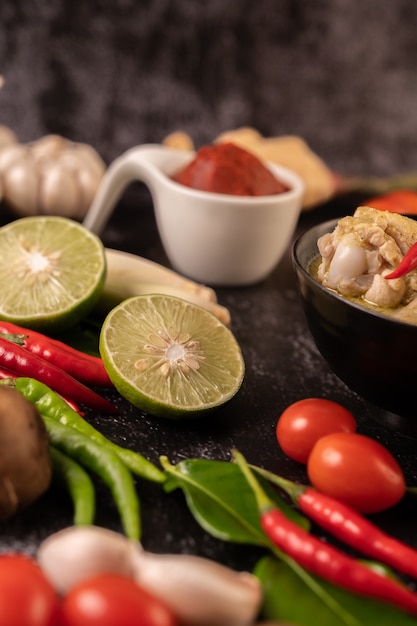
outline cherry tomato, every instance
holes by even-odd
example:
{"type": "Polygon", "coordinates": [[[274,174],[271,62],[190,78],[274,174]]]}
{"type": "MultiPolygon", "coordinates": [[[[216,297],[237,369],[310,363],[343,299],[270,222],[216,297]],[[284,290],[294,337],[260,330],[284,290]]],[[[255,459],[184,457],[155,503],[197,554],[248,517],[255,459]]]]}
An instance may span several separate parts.
{"type": "Polygon", "coordinates": [[[51,626],[56,615],[58,600],[56,592],[34,560],[21,554],[5,554],[0,557],[0,625],[5,626],[51,626]]]}
{"type": "Polygon", "coordinates": [[[317,398],[307,398],[294,403],[284,410],[277,423],[276,430],[276,435],[278,443],[285,454],[292,459],[302,463],[307,463],[309,455],[315,443],[323,436],[337,431],[356,432],[356,421],[352,414],[343,406],[330,400],[317,398]]]}
{"type": "Polygon", "coordinates": [[[403,473],[398,463],[389,451],[381,444],[372,438],[355,433],[340,433],[329,434],[317,441],[309,457],[307,468],[309,478],[313,486],[320,491],[341,501],[364,514],[377,513],[394,505],[400,501],[404,495],[406,487],[403,473]]]}
{"type": "Polygon", "coordinates": [[[103,573],[83,581],[72,588],[64,598],[61,605],[62,621],[65,626],[177,626],[177,621],[170,609],[127,576],[123,576],[115,573],[103,573]]]}

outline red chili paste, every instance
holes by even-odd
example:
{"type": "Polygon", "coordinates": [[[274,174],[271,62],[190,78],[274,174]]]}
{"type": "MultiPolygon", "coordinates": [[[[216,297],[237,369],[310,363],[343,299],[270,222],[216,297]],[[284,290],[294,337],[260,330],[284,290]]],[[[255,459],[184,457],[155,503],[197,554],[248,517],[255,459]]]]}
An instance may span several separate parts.
{"type": "Polygon", "coordinates": [[[200,149],[191,163],[175,175],[172,180],[194,189],[212,192],[242,196],[259,196],[277,194],[287,191],[288,187],[279,181],[263,163],[254,155],[232,143],[222,143],[224,144],[204,146],[200,149]]]}

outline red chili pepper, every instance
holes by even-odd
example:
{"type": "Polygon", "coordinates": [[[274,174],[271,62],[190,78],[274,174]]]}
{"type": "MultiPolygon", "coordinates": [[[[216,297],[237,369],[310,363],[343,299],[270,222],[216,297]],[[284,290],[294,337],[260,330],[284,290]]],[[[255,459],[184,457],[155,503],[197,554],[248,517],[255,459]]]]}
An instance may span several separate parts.
{"type": "Polygon", "coordinates": [[[326,495],[307,486],[294,483],[288,480],[259,468],[253,468],[267,479],[284,489],[301,511],[317,524],[337,538],[366,556],[376,559],[405,574],[417,578],[417,551],[380,530],[377,526],[348,506],[326,495]]]}
{"type": "Polygon", "coordinates": [[[402,260],[396,268],[389,274],[384,277],[387,279],[392,279],[401,277],[412,271],[417,268],[417,242],[412,245],[404,256],[402,260]]]}
{"type": "Polygon", "coordinates": [[[363,204],[379,210],[383,210],[408,215],[417,214],[417,194],[415,191],[403,189],[394,191],[366,200],[363,204]]]}
{"type": "Polygon", "coordinates": [[[101,358],[80,351],[62,342],[27,328],[21,327],[10,322],[0,321],[0,333],[20,336],[19,343],[29,351],[40,356],[50,362],[65,370],[75,378],[87,384],[95,386],[113,386],[101,358]]]}
{"type": "Polygon", "coordinates": [[[265,533],[277,547],[292,558],[305,569],[331,583],[357,594],[388,602],[412,614],[417,616],[417,595],[392,579],[380,574],[334,547],[314,536],[289,520],[279,509],[274,508],[261,512],[261,525],[265,533]]]}
{"type": "MultiPolygon", "coordinates": [[[[18,374],[4,368],[0,368],[0,380],[11,379],[15,379],[19,377],[18,374]]],[[[69,407],[80,415],[84,415],[77,403],[73,400],[58,394],[68,405],[69,407]]]]}
{"type": "Polygon", "coordinates": [[[287,518],[270,500],[256,479],[243,457],[239,453],[234,452],[235,458],[245,476],[255,495],[260,515],[260,521],[262,529],[275,546],[309,572],[322,578],[333,584],[360,595],[388,602],[412,614],[417,616],[417,595],[398,582],[379,573],[308,532],[287,518]]]}
{"type": "Polygon", "coordinates": [[[60,394],[56,394],[59,395],[70,408],[77,413],[82,416],[84,415],[77,403],[73,400],[60,394]]]}
{"type": "Polygon", "coordinates": [[[83,403],[93,408],[113,414],[117,412],[116,407],[104,398],[77,380],[60,368],[37,355],[29,352],[20,346],[0,337],[0,366],[5,368],[20,376],[30,377],[40,381],[52,388],[56,392],[73,399],[78,402],[83,403]]]}
{"type": "Polygon", "coordinates": [[[5,368],[0,368],[0,379],[15,378],[19,377],[18,376],[18,375],[10,371],[5,368]]]}
{"type": "Polygon", "coordinates": [[[346,505],[310,488],[306,488],[298,498],[297,502],[301,510],[324,529],[328,531],[336,537],[367,556],[379,560],[405,574],[417,578],[417,552],[405,544],[383,532],[376,526],[346,505]]]}

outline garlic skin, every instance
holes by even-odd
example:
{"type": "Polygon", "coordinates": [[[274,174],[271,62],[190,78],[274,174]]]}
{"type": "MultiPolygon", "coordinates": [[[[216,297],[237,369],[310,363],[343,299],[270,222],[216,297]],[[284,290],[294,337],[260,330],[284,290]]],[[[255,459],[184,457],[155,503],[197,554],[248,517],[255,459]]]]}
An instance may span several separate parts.
{"type": "Polygon", "coordinates": [[[141,586],[171,609],[182,626],[251,626],[255,623],[262,601],[262,588],[259,580],[250,572],[239,572],[206,558],[181,554],[156,554],[145,551],[140,543],[129,540],[122,534],[96,526],[71,526],[50,536],[41,543],[37,555],[38,564],[57,591],[63,596],[77,583],[105,571],[117,573],[133,578],[141,586]]]}
{"type": "Polygon", "coordinates": [[[106,169],[104,162],[95,150],[86,144],[73,142],[58,135],[47,135],[36,141],[26,144],[11,142],[2,145],[0,132],[0,184],[3,188],[3,199],[19,217],[30,215],[45,214],[57,215],[80,220],[84,217],[94,197],[106,169]]]}
{"type": "Polygon", "coordinates": [[[139,584],[164,602],[178,617],[182,626],[249,626],[253,624],[259,612],[262,599],[262,590],[259,580],[249,572],[237,572],[212,560],[192,555],[178,554],[155,554],[137,550],[134,554],[134,578],[139,584]]]}
{"type": "Polygon", "coordinates": [[[63,595],[72,587],[81,581],[106,571],[120,574],[132,578],[133,574],[132,559],[132,546],[125,536],[116,532],[96,526],[75,526],[66,528],[51,535],[42,542],[37,553],[37,562],[58,593],[63,595]]]}

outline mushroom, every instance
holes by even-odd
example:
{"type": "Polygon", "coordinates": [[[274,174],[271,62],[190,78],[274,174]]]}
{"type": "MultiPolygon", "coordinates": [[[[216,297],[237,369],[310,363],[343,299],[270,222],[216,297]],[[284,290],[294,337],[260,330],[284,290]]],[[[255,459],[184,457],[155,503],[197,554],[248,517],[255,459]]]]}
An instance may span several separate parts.
{"type": "Polygon", "coordinates": [[[14,515],[17,511],[30,505],[47,489],[50,483],[52,474],[52,468],[49,447],[49,438],[43,421],[34,405],[27,400],[16,390],[4,387],[0,389],[0,519],[5,520],[14,515]]]}

